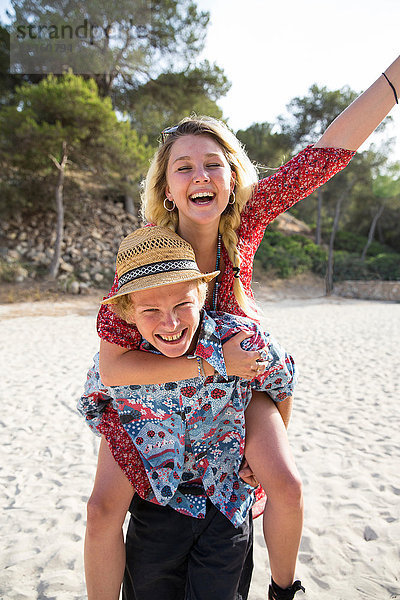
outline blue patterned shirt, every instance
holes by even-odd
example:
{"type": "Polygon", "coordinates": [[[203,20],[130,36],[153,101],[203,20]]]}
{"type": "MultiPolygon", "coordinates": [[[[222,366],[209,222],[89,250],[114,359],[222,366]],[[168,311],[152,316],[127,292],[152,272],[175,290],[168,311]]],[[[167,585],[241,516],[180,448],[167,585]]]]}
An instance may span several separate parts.
{"type": "MultiPolygon", "coordinates": [[[[93,368],[89,373],[84,394],[78,404],[78,409],[86,417],[91,428],[96,431],[101,418],[101,408],[90,403],[91,394],[101,388],[110,399],[118,412],[120,423],[139,452],[151,486],[147,500],[160,505],[168,505],[180,512],[198,518],[205,518],[207,497],[236,527],[243,522],[254,501],[254,488],[243,481],[238,474],[243,456],[245,440],[245,425],[244,412],[251,399],[252,390],[267,391],[274,401],[280,401],[292,396],[296,378],[293,360],[268,333],[263,333],[258,324],[246,318],[224,313],[209,313],[203,312],[195,355],[203,358],[216,369],[214,377],[198,377],[164,384],[117,386],[104,387],[100,381],[97,354],[93,368]],[[266,345],[268,365],[265,372],[251,381],[227,375],[222,348],[224,343],[244,328],[255,333],[241,343],[245,350],[256,350],[266,345]]],[[[157,352],[146,340],[142,340],[141,350],[157,352]]]]}

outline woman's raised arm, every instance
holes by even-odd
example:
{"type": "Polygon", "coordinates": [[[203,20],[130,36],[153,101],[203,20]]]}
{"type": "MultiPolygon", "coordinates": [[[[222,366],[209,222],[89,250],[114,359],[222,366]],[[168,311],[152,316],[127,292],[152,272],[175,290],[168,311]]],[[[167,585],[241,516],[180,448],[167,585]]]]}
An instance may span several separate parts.
{"type": "Polygon", "coordinates": [[[396,102],[394,92],[387,80],[393,85],[398,95],[400,91],[400,56],[385,70],[386,79],[383,74],[345,110],[334,120],[321,137],[314,147],[319,148],[329,147],[338,148],[344,148],[356,151],[375,129],[389,112],[396,102]]]}

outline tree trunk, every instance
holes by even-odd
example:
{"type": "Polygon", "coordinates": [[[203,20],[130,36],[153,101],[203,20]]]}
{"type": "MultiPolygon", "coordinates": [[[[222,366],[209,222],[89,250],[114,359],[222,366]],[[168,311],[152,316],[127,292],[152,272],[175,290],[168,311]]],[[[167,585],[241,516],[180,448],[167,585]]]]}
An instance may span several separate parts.
{"type": "Polygon", "coordinates": [[[49,272],[49,276],[51,279],[55,279],[58,273],[61,253],[61,247],[63,239],[64,219],[63,194],[63,189],[65,173],[65,168],[67,161],[67,146],[65,140],[62,145],[62,157],[59,163],[54,157],[50,157],[55,164],[58,170],[58,179],[55,193],[56,203],[57,222],[56,229],[56,240],[55,242],[53,258],[50,265],[49,272]]]}
{"type": "Polygon", "coordinates": [[[384,205],[381,205],[375,215],[371,223],[370,227],[367,241],[361,255],[361,260],[364,261],[366,257],[368,249],[371,244],[373,240],[377,223],[382,214],[384,210],[384,205]]]}
{"type": "Polygon", "coordinates": [[[378,241],[382,244],[386,243],[385,242],[385,239],[383,233],[381,221],[378,221],[377,227],[377,231],[378,241]]]}
{"type": "Polygon", "coordinates": [[[334,260],[333,256],[335,236],[338,228],[341,206],[345,196],[343,193],[338,199],[336,203],[335,212],[334,222],[332,228],[329,245],[328,260],[326,278],[326,295],[328,296],[332,293],[333,289],[333,272],[334,260]]]}
{"type": "Polygon", "coordinates": [[[333,290],[333,279],[334,257],[333,253],[334,249],[334,244],[335,238],[339,223],[340,214],[341,206],[343,202],[355,184],[358,178],[354,178],[353,180],[349,182],[346,188],[336,202],[334,222],[332,228],[329,245],[328,260],[326,278],[326,294],[327,296],[331,294],[333,290]]]}
{"type": "Polygon", "coordinates": [[[323,194],[323,190],[319,187],[317,194],[318,194],[317,199],[318,197],[317,204],[317,220],[316,227],[315,242],[317,245],[321,245],[322,235],[321,237],[322,217],[322,210],[323,194]]]}
{"type": "Polygon", "coordinates": [[[135,216],[136,216],[136,212],[133,197],[128,193],[126,193],[124,197],[124,204],[125,212],[130,215],[135,216]]]}
{"type": "Polygon", "coordinates": [[[131,194],[131,187],[129,184],[129,178],[126,174],[122,179],[124,186],[125,193],[124,194],[124,204],[125,212],[130,215],[135,216],[137,216],[137,211],[136,211],[133,197],[131,194]]]}

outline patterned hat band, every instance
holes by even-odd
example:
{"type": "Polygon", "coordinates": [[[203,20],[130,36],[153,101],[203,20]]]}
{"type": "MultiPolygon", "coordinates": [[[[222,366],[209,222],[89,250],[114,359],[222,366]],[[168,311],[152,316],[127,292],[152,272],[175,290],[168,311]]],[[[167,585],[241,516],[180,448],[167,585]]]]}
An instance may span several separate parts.
{"type": "Polygon", "coordinates": [[[208,273],[202,273],[197,265],[194,251],[191,245],[174,232],[168,228],[157,226],[148,226],[136,230],[124,238],[120,245],[117,257],[116,266],[118,281],[118,288],[101,302],[104,304],[114,303],[117,298],[131,293],[177,283],[191,282],[198,280],[209,282],[218,275],[219,271],[208,273]]]}
{"type": "Polygon", "coordinates": [[[169,260],[167,261],[163,261],[142,266],[131,270],[122,275],[119,280],[118,291],[126,284],[144,277],[161,273],[165,273],[177,271],[195,271],[202,275],[195,261],[187,260],[169,260]]]}

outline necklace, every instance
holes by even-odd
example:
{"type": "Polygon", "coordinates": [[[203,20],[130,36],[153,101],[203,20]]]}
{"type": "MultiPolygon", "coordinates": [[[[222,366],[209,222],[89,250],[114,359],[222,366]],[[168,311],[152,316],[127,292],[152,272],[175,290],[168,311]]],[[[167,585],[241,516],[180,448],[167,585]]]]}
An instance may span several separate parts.
{"type": "MultiPolygon", "coordinates": [[[[221,235],[219,232],[218,236],[217,247],[217,253],[216,260],[215,271],[219,270],[220,265],[221,251],[221,235]]],[[[220,282],[216,281],[214,287],[212,301],[212,310],[216,312],[218,293],[219,283],[220,282]]]]}

